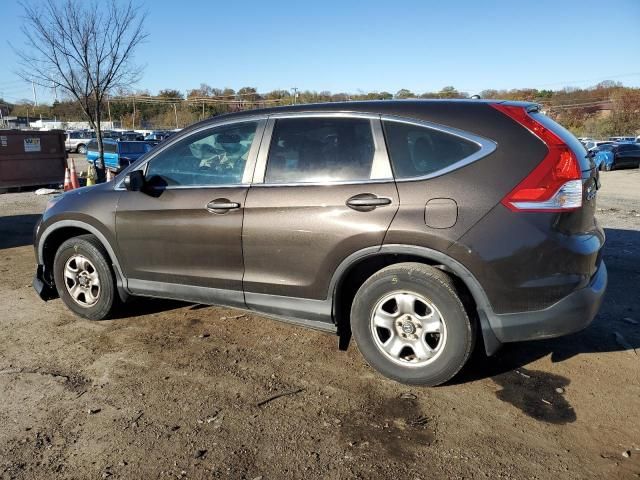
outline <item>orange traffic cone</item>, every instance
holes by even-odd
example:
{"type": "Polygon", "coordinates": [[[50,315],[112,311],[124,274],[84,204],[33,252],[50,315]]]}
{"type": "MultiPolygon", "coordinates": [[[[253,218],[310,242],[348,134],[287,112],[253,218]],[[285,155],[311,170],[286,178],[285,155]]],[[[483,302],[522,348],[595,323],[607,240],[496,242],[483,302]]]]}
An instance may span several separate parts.
{"type": "Polygon", "coordinates": [[[70,173],[69,168],[66,168],[65,171],[64,187],[64,191],[68,191],[73,189],[73,186],[70,179],[70,173]]]}
{"type": "Polygon", "coordinates": [[[106,171],[106,182],[110,182],[113,178],[113,176],[111,170],[107,168],[106,171]]]}
{"type": "Polygon", "coordinates": [[[75,164],[74,159],[70,159],[71,163],[70,164],[70,177],[73,190],[74,189],[81,187],[80,186],[75,167],[75,164]]]}

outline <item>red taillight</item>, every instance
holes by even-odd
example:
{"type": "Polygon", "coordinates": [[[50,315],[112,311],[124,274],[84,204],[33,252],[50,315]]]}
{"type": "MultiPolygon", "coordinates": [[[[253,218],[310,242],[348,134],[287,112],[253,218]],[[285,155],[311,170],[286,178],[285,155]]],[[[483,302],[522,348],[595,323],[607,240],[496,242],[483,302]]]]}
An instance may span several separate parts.
{"type": "Polygon", "coordinates": [[[572,150],[557,135],[530,116],[524,107],[499,104],[490,105],[528,129],[545,143],[548,149],[548,153],[539,165],[502,200],[502,204],[513,211],[567,211],[582,207],[582,187],[581,172],[578,160],[572,150]]]}

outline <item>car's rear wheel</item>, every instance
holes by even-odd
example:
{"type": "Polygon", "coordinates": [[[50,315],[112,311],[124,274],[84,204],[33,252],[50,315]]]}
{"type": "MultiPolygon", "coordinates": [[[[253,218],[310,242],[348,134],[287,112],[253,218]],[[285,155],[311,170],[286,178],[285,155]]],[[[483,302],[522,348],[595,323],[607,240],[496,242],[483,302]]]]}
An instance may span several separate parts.
{"type": "Polygon", "coordinates": [[[76,152],[79,154],[86,154],[87,150],[87,149],[86,145],[82,144],[81,144],[77,146],[76,152]]]}
{"type": "Polygon", "coordinates": [[[93,320],[101,320],[107,318],[117,304],[119,300],[116,290],[115,278],[110,266],[109,257],[103,245],[92,235],[83,235],[64,241],[58,249],[54,261],[54,280],[59,295],[68,308],[81,317],[93,320]]]}
{"type": "Polygon", "coordinates": [[[469,319],[450,277],[438,269],[419,263],[402,263],[389,266],[379,271],[366,280],[356,294],[351,308],[351,328],[358,347],[369,364],[385,376],[403,383],[434,386],[445,382],[453,377],[465,364],[471,353],[475,339],[475,324],[469,319]]]}

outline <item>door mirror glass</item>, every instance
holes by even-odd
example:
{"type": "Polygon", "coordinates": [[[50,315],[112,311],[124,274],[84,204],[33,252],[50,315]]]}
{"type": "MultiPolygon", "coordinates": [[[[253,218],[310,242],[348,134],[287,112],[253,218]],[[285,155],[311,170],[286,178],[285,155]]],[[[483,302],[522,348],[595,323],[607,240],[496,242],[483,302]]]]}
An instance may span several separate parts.
{"type": "Polygon", "coordinates": [[[124,179],[124,185],[127,190],[132,191],[139,191],[143,188],[145,183],[145,179],[143,171],[139,170],[134,170],[126,175],[124,179]]]}

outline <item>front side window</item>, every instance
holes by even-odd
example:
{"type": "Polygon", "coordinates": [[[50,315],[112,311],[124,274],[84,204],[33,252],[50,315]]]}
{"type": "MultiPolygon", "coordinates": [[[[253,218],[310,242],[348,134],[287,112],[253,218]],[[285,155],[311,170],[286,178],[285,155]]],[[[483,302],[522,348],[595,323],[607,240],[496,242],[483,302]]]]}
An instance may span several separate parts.
{"type": "Polygon", "coordinates": [[[173,186],[200,186],[241,184],[248,156],[258,125],[258,121],[252,121],[217,127],[190,135],[160,153],[149,162],[146,173],[146,177],[150,182],[173,186]]]}
{"type": "Polygon", "coordinates": [[[317,183],[366,180],[370,179],[375,150],[370,120],[362,118],[291,118],[276,120],[272,136],[264,183],[317,183]]]}
{"type": "Polygon", "coordinates": [[[455,135],[431,128],[413,124],[390,121],[383,122],[387,145],[395,178],[402,179],[425,176],[448,167],[473,154],[480,150],[480,145],[455,135]]]}

